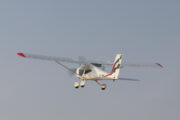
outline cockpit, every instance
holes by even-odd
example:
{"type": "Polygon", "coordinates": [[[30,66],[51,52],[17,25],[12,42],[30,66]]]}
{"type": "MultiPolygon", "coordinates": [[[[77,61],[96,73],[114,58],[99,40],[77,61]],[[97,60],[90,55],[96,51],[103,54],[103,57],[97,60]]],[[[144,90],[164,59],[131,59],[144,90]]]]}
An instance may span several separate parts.
{"type": "Polygon", "coordinates": [[[82,76],[83,74],[87,74],[91,72],[93,70],[89,69],[85,69],[87,70],[81,69],[79,69],[79,75],[82,76]]]}

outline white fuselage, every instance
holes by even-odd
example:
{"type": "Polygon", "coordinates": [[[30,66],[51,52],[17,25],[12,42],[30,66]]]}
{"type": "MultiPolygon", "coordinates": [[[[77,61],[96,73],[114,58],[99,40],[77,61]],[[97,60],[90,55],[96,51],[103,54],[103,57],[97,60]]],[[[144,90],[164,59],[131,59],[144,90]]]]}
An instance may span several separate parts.
{"type": "Polygon", "coordinates": [[[114,78],[110,77],[106,77],[104,76],[108,74],[108,73],[104,71],[93,65],[89,64],[90,65],[81,65],[79,66],[81,67],[77,68],[76,73],[77,77],[81,79],[88,80],[115,80],[114,78]]]}

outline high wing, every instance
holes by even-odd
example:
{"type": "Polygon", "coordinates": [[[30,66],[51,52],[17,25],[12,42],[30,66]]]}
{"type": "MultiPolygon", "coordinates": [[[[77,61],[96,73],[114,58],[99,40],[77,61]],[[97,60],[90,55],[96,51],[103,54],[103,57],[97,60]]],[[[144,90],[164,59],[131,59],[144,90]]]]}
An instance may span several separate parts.
{"type": "Polygon", "coordinates": [[[125,63],[120,67],[141,67],[144,68],[142,67],[156,68],[163,68],[163,67],[160,63],[156,62],[157,63],[125,63]]]}
{"type": "MultiPolygon", "coordinates": [[[[92,64],[96,66],[101,66],[103,65],[108,66],[112,66],[113,64],[113,62],[109,61],[102,61],[90,60],[86,60],[76,59],[65,57],[59,57],[47,56],[35,54],[23,53],[18,53],[16,54],[24,58],[36,59],[45,60],[52,61],[56,61],[57,63],[57,61],[70,63],[79,64],[92,64]]],[[[158,68],[156,67],[162,68],[163,66],[159,63],[152,63],[148,64],[144,63],[146,64],[136,63],[125,63],[121,65],[122,69],[124,67],[149,67],[158,68]]]]}
{"type": "Polygon", "coordinates": [[[37,59],[43,60],[54,61],[58,61],[70,63],[81,64],[98,64],[107,65],[111,65],[114,63],[102,61],[90,60],[84,60],[76,59],[65,57],[59,57],[47,56],[35,54],[23,53],[18,53],[16,54],[24,58],[37,59]]]}
{"type": "Polygon", "coordinates": [[[70,63],[82,64],[83,63],[79,63],[81,62],[76,59],[69,58],[63,57],[59,57],[47,56],[35,54],[23,53],[18,53],[16,54],[24,58],[37,59],[43,60],[54,61],[58,61],[70,63]]]}

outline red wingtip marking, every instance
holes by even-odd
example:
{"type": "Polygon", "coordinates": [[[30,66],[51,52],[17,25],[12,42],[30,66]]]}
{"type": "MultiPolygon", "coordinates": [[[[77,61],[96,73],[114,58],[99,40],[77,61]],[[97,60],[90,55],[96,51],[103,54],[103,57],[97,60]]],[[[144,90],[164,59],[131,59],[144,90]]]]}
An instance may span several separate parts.
{"type": "Polygon", "coordinates": [[[164,67],[159,63],[156,63],[156,65],[162,68],[164,67]]]}
{"type": "Polygon", "coordinates": [[[26,58],[26,56],[22,53],[18,53],[16,54],[22,57],[26,58]]]}

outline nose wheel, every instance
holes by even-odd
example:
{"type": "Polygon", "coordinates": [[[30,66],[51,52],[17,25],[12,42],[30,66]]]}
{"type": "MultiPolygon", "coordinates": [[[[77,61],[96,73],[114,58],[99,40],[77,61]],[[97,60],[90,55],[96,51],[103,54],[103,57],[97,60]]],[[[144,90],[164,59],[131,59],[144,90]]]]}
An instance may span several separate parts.
{"type": "Polygon", "coordinates": [[[106,84],[102,84],[101,86],[101,90],[105,90],[107,86],[106,84]]]}

